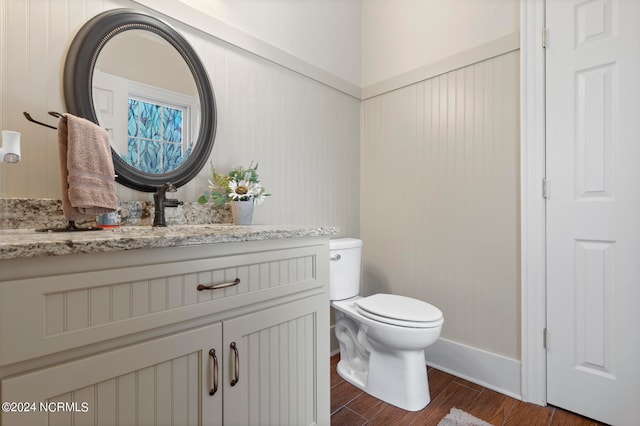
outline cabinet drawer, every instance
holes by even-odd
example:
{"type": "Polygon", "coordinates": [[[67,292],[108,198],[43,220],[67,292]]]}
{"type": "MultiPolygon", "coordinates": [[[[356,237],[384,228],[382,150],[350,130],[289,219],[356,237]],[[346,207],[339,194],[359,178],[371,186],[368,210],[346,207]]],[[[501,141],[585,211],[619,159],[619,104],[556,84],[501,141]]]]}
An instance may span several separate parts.
{"type": "MultiPolygon", "coordinates": [[[[0,282],[0,360],[1,366],[130,334],[210,315],[315,288],[329,284],[326,268],[317,268],[317,256],[328,257],[327,246],[321,244],[271,250],[255,250],[266,246],[246,245],[246,253],[206,257],[207,247],[198,248],[199,256],[185,257],[183,252],[172,262],[164,251],[163,262],[153,261],[152,250],[138,250],[130,254],[140,258],[140,264],[115,268],[107,255],[95,271],[63,274],[0,282]],[[197,291],[197,285],[214,285],[237,280],[239,284],[224,289],[197,291]]],[[[69,263],[71,272],[74,259],[70,258],[69,263]]]]}

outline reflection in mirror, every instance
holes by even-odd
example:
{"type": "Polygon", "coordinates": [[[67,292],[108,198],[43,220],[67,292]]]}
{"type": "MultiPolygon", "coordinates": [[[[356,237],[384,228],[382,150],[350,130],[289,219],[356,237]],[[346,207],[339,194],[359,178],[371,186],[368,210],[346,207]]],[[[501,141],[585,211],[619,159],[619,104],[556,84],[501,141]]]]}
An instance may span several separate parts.
{"type": "Polygon", "coordinates": [[[143,172],[151,174],[162,174],[174,170],[187,159],[194,147],[200,117],[198,91],[191,72],[177,50],[161,37],[151,32],[140,30],[129,30],[116,35],[105,44],[96,61],[93,75],[92,88],[95,112],[99,123],[109,131],[113,149],[126,163],[143,172]]]}
{"type": "Polygon", "coordinates": [[[189,43],[170,25],[154,17],[132,9],[112,9],[97,15],[82,26],[72,41],[65,61],[63,82],[67,111],[107,128],[111,134],[113,160],[118,182],[132,189],[154,193],[158,187],[169,181],[177,188],[192,180],[208,161],[214,143],[217,121],[215,98],[206,69],[189,43]]]}

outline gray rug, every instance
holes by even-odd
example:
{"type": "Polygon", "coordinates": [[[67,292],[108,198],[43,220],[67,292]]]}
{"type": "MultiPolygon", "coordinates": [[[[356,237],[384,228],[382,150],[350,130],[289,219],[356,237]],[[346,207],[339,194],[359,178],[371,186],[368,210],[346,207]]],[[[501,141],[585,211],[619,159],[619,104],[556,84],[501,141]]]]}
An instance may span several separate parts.
{"type": "Polygon", "coordinates": [[[464,411],[454,407],[438,424],[438,426],[491,426],[491,424],[479,419],[464,411]]]}

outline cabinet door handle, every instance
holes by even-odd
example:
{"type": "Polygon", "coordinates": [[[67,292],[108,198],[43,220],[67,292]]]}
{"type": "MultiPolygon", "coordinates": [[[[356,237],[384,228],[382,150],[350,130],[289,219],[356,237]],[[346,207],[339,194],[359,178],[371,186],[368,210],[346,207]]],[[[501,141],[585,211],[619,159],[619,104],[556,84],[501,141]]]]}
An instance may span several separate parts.
{"type": "Polygon", "coordinates": [[[218,362],[216,354],[215,349],[210,349],[209,355],[212,359],[212,369],[211,374],[212,382],[212,387],[210,388],[209,395],[212,396],[217,392],[218,388],[218,362]]]}
{"type": "Polygon", "coordinates": [[[231,386],[235,386],[238,383],[239,379],[239,353],[235,342],[231,342],[230,347],[234,352],[234,378],[230,383],[231,386]]]}
{"type": "Polygon", "coordinates": [[[218,285],[208,285],[200,284],[196,287],[198,291],[209,290],[214,290],[221,289],[234,286],[240,283],[240,279],[236,278],[235,280],[230,282],[217,284],[218,285]]]}

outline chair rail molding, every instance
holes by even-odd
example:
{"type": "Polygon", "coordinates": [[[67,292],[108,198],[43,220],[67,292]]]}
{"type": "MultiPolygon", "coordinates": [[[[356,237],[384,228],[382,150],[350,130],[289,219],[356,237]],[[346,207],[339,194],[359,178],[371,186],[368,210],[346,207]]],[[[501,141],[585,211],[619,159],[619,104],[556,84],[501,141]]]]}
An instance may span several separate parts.
{"type": "Polygon", "coordinates": [[[173,19],[248,52],[256,55],[340,91],[357,99],[361,99],[361,88],[350,82],[321,68],[238,29],[214,17],[201,12],[184,3],[179,3],[172,0],[132,0],[136,3],[157,12],[168,18],[173,19]]]}
{"type": "Polygon", "coordinates": [[[430,63],[418,68],[370,85],[362,88],[361,98],[364,100],[396,90],[434,77],[443,74],[517,50],[520,48],[520,32],[515,32],[491,41],[455,54],[446,58],[430,63]]]}

